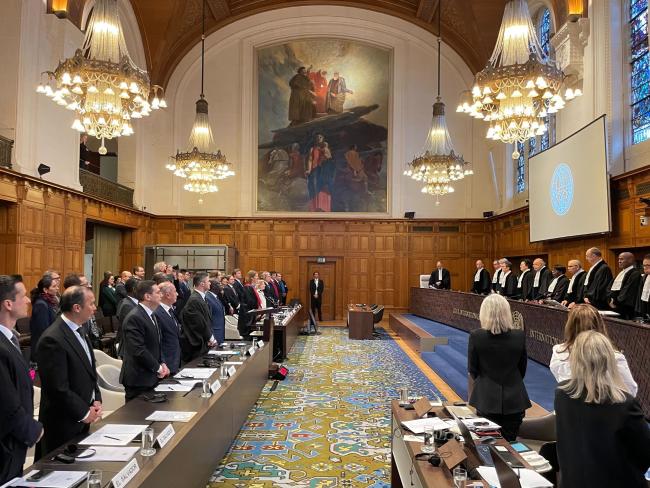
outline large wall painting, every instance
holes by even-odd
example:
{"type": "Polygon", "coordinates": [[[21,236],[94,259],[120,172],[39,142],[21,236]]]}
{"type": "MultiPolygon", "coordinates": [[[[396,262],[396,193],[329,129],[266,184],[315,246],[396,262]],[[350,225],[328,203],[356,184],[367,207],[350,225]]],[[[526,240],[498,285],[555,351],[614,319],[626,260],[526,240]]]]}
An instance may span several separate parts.
{"type": "Polygon", "coordinates": [[[388,213],[387,197],[389,104],[391,77],[391,51],[363,43],[340,39],[323,38],[298,40],[257,49],[258,73],[258,143],[257,210],[273,212],[337,212],[388,213]]]}

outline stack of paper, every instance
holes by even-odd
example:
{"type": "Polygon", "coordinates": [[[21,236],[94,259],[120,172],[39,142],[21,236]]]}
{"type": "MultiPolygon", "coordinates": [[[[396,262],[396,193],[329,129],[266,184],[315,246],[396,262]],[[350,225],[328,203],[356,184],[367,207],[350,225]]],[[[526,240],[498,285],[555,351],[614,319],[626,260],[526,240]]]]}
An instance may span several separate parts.
{"type": "Polygon", "coordinates": [[[442,430],[449,429],[449,425],[446,421],[436,417],[428,418],[407,421],[402,422],[402,426],[415,434],[419,434],[424,432],[425,427],[430,426],[435,430],[442,430]]]}
{"type": "Polygon", "coordinates": [[[155,411],[144,420],[150,421],[171,422],[188,422],[197,412],[170,411],[155,411]]]}
{"type": "Polygon", "coordinates": [[[204,379],[208,378],[214,374],[218,370],[215,368],[184,368],[178,373],[174,376],[175,378],[198,379],[204,379]]]}
{"type": "Polygon", "coordinates": [[[24,478],[15,478],[6,484],[2,485],[2,488],[13,487],[20,487],[39,488],[43,487],[52,488],[70,488],[76,485],[88,476],[88,471],[53,471],[46,475],[39,481],[28,481],[28,478],[32,475],[38,472],[38,470],[32,470],[24,478]]]}
{"type": "Polygon", "coordinates": [[[500,425],[485,418],[479,417],[474,418],[468,418],[461,420],[467,427],[471,431],[489,431],[498,430],[502,427],[500,425]]]}
{"type": "Polygon", "coordinates": [[[112,424],[107,424],[78,443],[82,445],[98,445],[121,446],[126,446],[149,425],[112,424]]]}
{"type": "MultiPolygon", "coordinates": [[[[553,484],[536,472],[529,469],[521,469],[515,468],[514,471],[518,475],[520,484],[522,488],[540,488],[553,487],[553,484]]],[[[500,488],[500,485],[496,471],[494,467],[481,466],[477,468],[480,475],[493,487],[500,488]]]]}
{"type": "Polygon", "coordinates": [[[124,462],[129,461],[138,451],[140,447],[117,447],[95,446],[91,446],[91,448],[82,452],[77,459],[79,461],[90,461],[94,462],[98,461],[107,462],[115,461],[124,462]],[[94,449],[94,454],[90,455],[94,449]]]}

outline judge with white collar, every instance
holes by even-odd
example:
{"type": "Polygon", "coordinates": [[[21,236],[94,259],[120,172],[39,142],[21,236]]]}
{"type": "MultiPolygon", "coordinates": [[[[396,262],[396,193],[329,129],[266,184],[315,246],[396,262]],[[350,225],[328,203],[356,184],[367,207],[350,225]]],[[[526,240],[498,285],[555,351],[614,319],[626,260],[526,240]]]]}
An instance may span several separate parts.
{"type": "Polygon", "coordinates": [[[518,279],[512,272],[512,263],[505,258],[500,260],[501,272],[499,280],[499,284],[498,293],[509,298],[516,298],[517,292],[518,279]]]}
{"type": "Polygon", "coordinates": [[[491,288],[494,293],[498,292],[500,275],[501,275],[501,267],[500,260],[494,260],[493,263],[493,267],[494,271],[493,272],[492,279],[491,288]]]}
{"type": "Polygon", "coordinates": [[[600,310],[609,310],[609,289],[613,279],[611,270],[602,257],[602,253],[599,248],[592,247],[586,251],[585,256],[590,265],[590,268],[586,275],[583,287],[583,297],[585,303],[588,303],[600,310]]]}
{"type": "Polygon", "coordinates": [[[569,280],[566,276],[566,267],[559,265],[554,265],[552,271],[552,280],[548,286],[545,296],[546,299],[549,299],[559,303],[563,302],[566,296],[569,284],[569,280]]]}
{"type": "Polygon", "coordinates": [[[634,312],[641,275],[635,266],[635,255],[629,252],[624,252],[619,254],[618,259],[618,266],[620,271],[612,283],[609,289],[609,301],[610,307],[620,315],[622,319],[632,319],[634,316],[634,312]]]}
{"type": "Polygon", "coordinates": [[[567,269],[571,275],[565,299],[560,303],[563,305],[572,308],[575,304],[583,302],[584,281],[586,277],[586,273],[582,266],[581,262],[578,260],[570,260],[567,265],[567,269]]]}
{"type": "Polygon", "coordinates": [[[533,273],[531,269],[532,264],[530,259],[525,258],[520,263],[520,274],[517,281],[517,289],[516,298],[527,301],[533,299],[533,273]]]}
{"type": "Polygon", "coordinates": [[[429,281],[429,288],[440,289],[451,289],[451,281],[450,272],[444,268],[441,261],[436,262],[436,269],[432,271],[429,281]]]}
{"type": "Polygon", "coordinates": [[[476,271],[473,277],[473,283],[471,291],[478,294],[485,295],[489,294],[491,289],[491,282],[489,272],[485,269],[483,261],[479,259],[475,262],[476,267],[476,271]]]}
{"type": "Polygon", "coordinates": [[[646,254],[643,259],[643,273],[640,279],[637,295],[636,310],[635,316],[645,318],[643,319],[650,318],[650,278],[649,280],[650,272],[650,254],[646,254]]]}

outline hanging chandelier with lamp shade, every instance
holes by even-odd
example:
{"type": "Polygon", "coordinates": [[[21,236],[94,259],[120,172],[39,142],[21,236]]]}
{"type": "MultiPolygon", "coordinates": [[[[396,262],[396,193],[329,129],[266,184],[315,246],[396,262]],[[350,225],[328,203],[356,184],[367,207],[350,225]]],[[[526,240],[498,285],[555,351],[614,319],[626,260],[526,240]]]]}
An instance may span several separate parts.
{"type": "Polygon", "coordinates": [[[100,154],[106,154],[104,140],[133,134],[132,120],[148,116],[153,111],[167,106],[163,97],[163,89],[157,85],[151,85],[147,72],[139,68],[129,56],[119,18],[117,0],[96,0],[89,20],[82,48],[76,50],[74,56],[61,62],[54,71],[44,72],[48,79],[37,87],[37,92],[44,94],[53,101],[76,114],[72,128],[101,140],[100,154]]]}
{"type": "Polygon", "coordinates": [[[215,149],[215,145],[208,114],[208,104],[204,94],[204,60],[205,22],[205,0],[204,0],[202,18],[201,57],[201,90],[200,97],[196,104],[196,114],[194,123],[190,134],[188,151],[184,152],[177,151],[176,155],[171,157],[171,162],[165,166],[177,176],[188,180],[184,185],[185,190],[202,194],[218,192],[217,180],[222,180],[235,175],[232,165],[228,162],[226,157],[219,149],[215,149]]]}
{"type": "MultiPolygon", "coordinates": [[[[543,135],[548,129],[545,120],[549,114],[553,114],[565,107],[565,101],[582,95],[582,90],[565,87],[565,76],[552,59],[544,54],[531,18],[526,0],[510,0],[506,5],[496,45],[486,67],[476,75],[474,89],[462,93],[457,112],[463,112],[489,123],[486,138],[510,144],[522,143],[538,135],[543,135]]],[[[519,154],[515,147],[512,157],[517,160],[519,154]]]]}
{"type": "Polygon", "coordinates": [[[438,90],[436,101],[433,106],[433,113],[431,126],[422,153],[409,162],[405,171],[404,175],[424,184],[421,191],[426,194],[436,196],[436,204],[440,204],[437,197],[455,192],[452,183],[473,174],[471,164],[465,161],[461,155],[455,153],[450,134],[447,127],[445,115],[445,106],[441,99],[441,6],[442,0],[438,4],[438,56],[437,60],[438,72],[438,90]]]}

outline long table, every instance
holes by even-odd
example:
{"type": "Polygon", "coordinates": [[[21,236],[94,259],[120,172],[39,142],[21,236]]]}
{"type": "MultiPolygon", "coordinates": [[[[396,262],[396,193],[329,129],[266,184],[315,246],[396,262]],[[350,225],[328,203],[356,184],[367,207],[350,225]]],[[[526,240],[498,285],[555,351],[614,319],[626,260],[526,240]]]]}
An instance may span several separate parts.
{"type": "MultiPolygon", "coordinates": [[[[484,296],[469,293],[444,290],[436,290],[412,287],[410,293],[410,310],[413,314],[469,332],[480,327],[479,312],[484,296]]],[[[552,346],[563,342],[564,328],[568,314],[568,310],[527,302],[509,300],[515,325],[525,330],[527,350],[529,357],[540,363],[548,366],[552,355],[552,346]]],[[[637,398],[641,404],[646,417],[650,417],[650,326],[640,323],[604,317],[608,332],[615,346],[625,355],[638,388],[637,398]]]]}
{"type": "MultiPolygon", "coordinates": [[[[140,398],[132,400],[105,419],[92,426],[92,432],[106,424],[124,423],[129,424],[150,423],[144,419],[156,410],[181,411],[196,411],[196,415],[187,423],[173,423],[175,436],[152,457],[142,457],[139,453],[135,456],[141,470],[127,486],[148,488],[171,487],[203,488],[241,429],[267,380],[272,345],[266,344],[236,368],[236,373],[229,379],[221,382],[222,386],[210,399],[201,398],[201,388],[197,387],[188,394],[167,392],[168,401],[163,403],[149,403],[140,398]]],[[[60,448],[45,456],[29,469],[72,470],[99,470],[103,471],[102,486],[108,486],[108,481],[122,469],[126,463],[116,462],[87,462],[78,460],[70,465],[51,461],[52,456],[64,450],[60,448]]],[[[168,422],[153,422],[155,437],[167,426],[168,422]]],[[[210,379],[212,384],[219,376],[218,370],[210,379]]],[[[192,367],[200,362],[196,360],[185,366],[192,367]]],[[[81,437],[70,442],[74,443],[81,441],[81,437]]]]}
{"type": "Polygon", "coordinates": [[[281,324],[275,323],[274,330],[274,356],[277,355],[280,360],[286,359],[298,336],[301,328],[302,328],[304,319],[300,320],[304,316],[303,311],[303,307],[300,307],[283,320],[281,324]]]}

